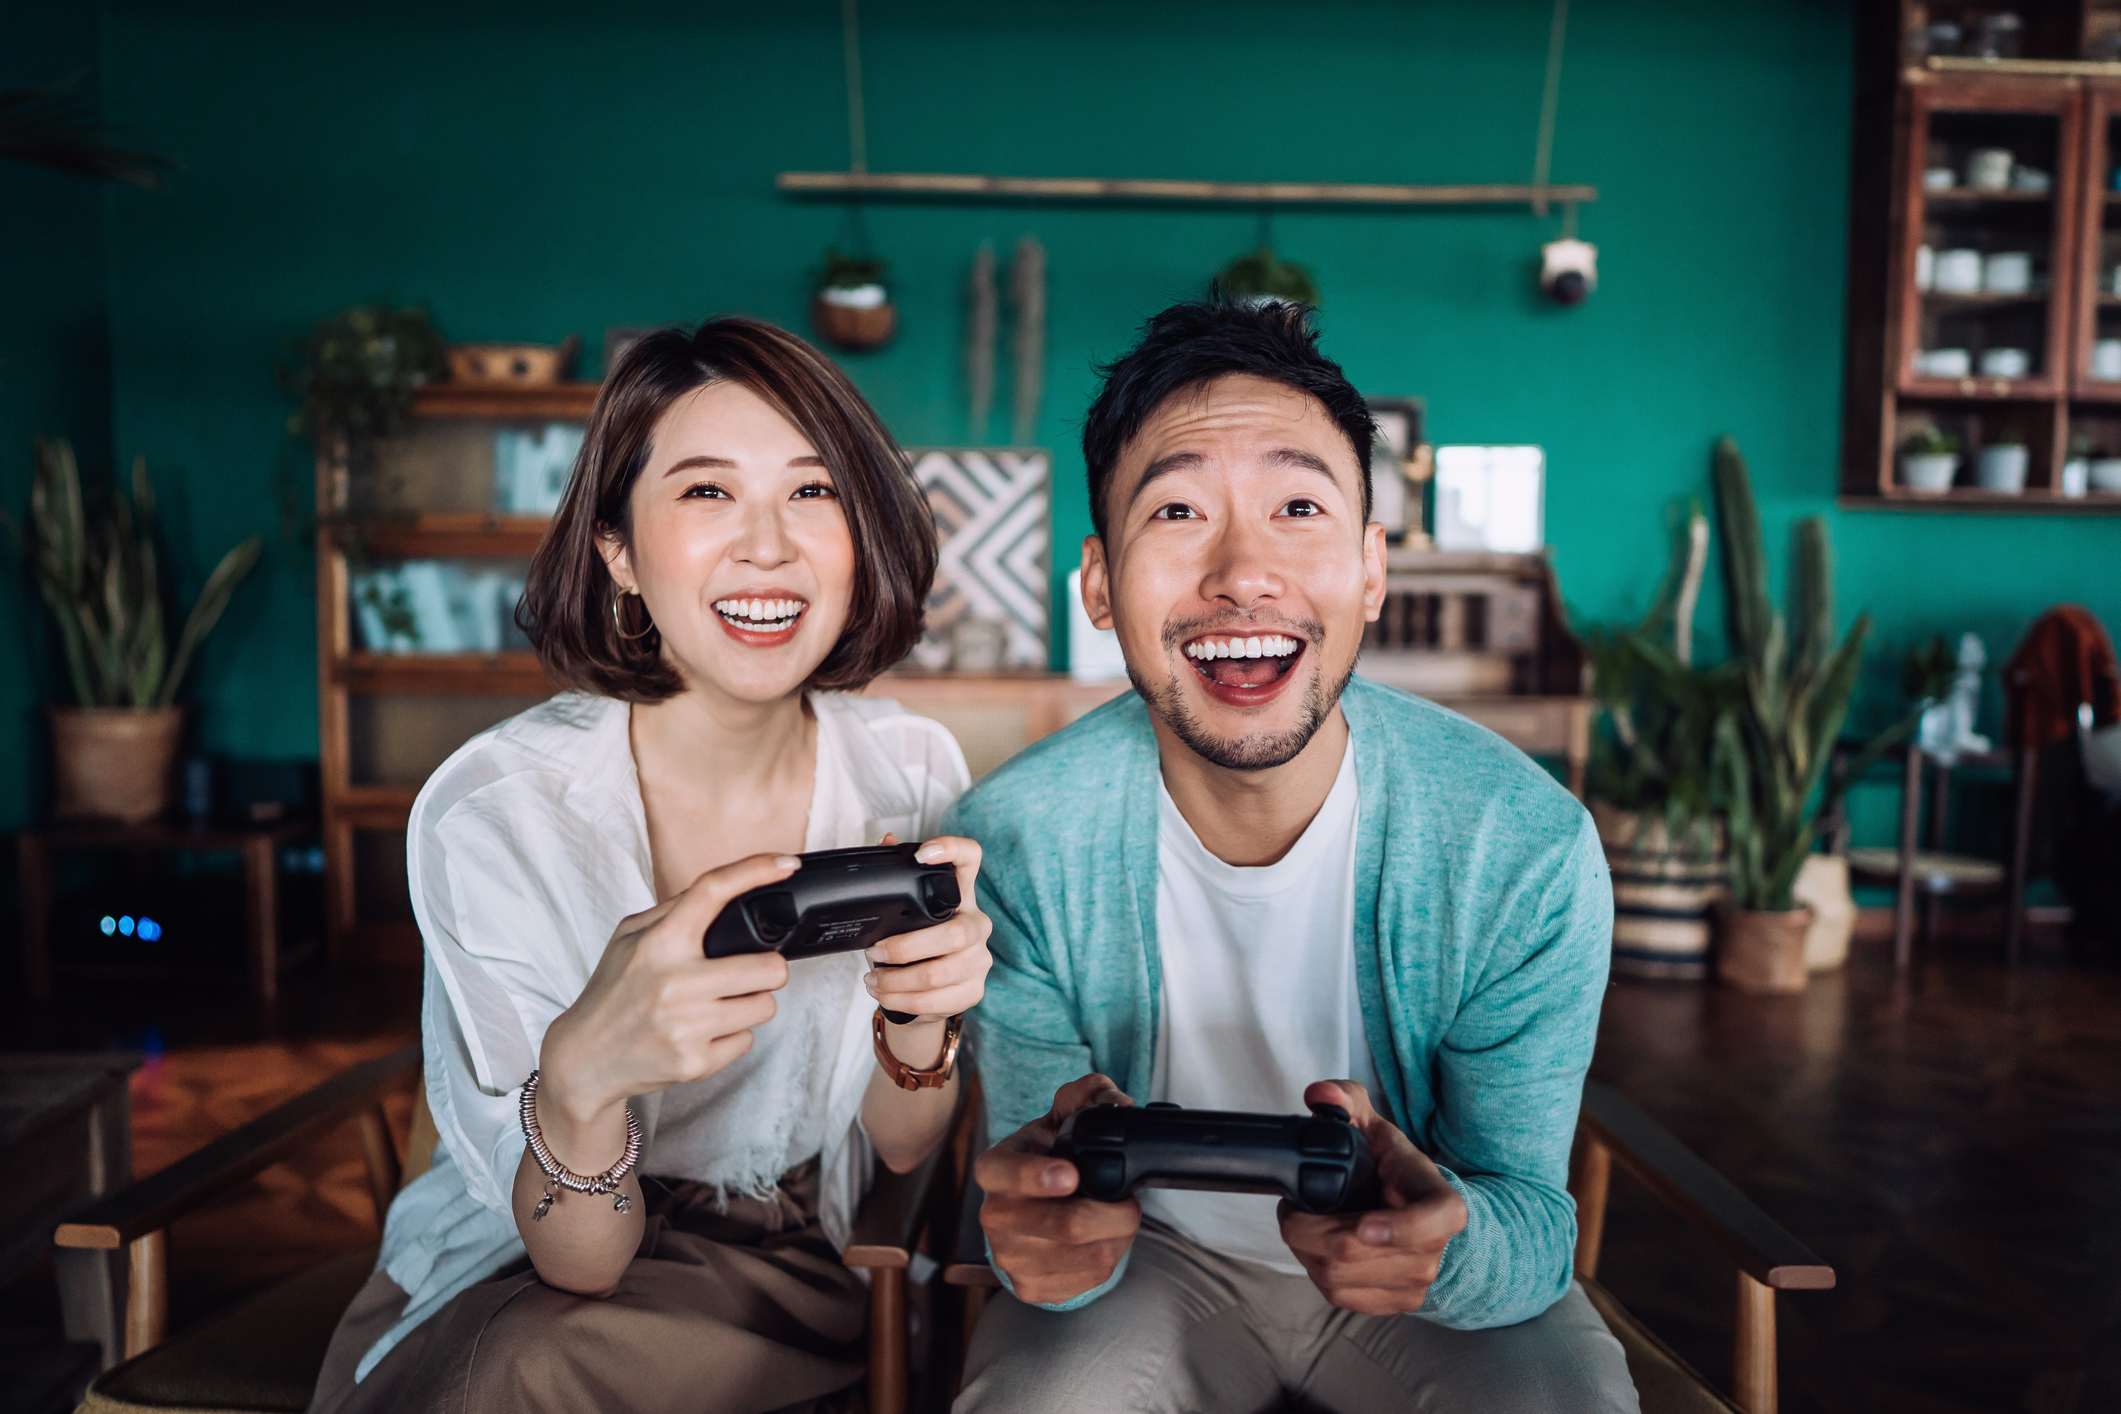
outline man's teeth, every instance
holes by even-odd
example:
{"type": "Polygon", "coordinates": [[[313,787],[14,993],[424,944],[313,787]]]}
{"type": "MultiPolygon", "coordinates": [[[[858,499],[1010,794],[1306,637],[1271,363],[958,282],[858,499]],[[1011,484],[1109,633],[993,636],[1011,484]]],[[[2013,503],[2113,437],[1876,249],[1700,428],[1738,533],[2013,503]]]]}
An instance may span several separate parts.
{"type": "Polygon", "coordinates": [[[1300,640],[1280,635],[1204,639],[1185,644],[1184,651],[1187,657],[1199,660],[1226,658],[1286,657],[1295,654],[1301,646],[1300,640]]]}
{"type": "Polygon", "coordinates": [[[752,599],[717,600],[712,607],[727,618],[774,627],[782,627],[799,615],[807,606],[804,600],[752,599]]]}

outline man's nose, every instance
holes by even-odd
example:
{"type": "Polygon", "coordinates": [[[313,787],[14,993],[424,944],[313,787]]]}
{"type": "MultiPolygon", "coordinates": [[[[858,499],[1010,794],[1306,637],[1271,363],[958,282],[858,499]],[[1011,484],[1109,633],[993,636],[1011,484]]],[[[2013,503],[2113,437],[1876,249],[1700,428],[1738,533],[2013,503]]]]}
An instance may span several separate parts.
{"type": "Polygon", "coordinates": [[[1200,588],[1202,598],[1211,602],[1221,601],[1242,609],[1265,599],[1278,598],[1282,591],[1282,576],[1273,559],[1271,542],[1262,528],[1238,519],[1227,523],[1211,544],[1200,588]]]}

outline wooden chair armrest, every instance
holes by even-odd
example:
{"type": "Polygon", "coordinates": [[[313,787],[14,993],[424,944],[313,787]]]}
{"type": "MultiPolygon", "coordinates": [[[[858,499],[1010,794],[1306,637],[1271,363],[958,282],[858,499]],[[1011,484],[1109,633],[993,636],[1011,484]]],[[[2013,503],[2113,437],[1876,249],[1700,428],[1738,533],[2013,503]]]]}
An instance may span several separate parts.
{"type": "Polygon", "coordinates": [[[922,1221],[928,1211],[931,1186],[941,1168],[947,1145],[940,1145],[920,1166],[902,1175],[881,1167],[852,1224],[849,1243],[841,1252],[844,1265],[854,1268],[907,1268],[919,1238],[922,1221]]]}
{"type": "Polygon", "coordinates": [[[1608,1085],[1587,1080],[1579,1123],[1588,1136],[1682,1219],[1695,1228],[1756,1282],[1773,1289],[1826,1289],[1835,1286],[1834,1270],[1634,1103],[1608,1085]]]}
{"type": "Polygon", "coordinates": [[[978,1214],[985,1194],[969,1178],[959,1206],[956,1234],[943,1273],[945,1283],[953,1286],[998,1289],[1001,1284],[990,1263],[978,1214]]]}
{"type": "Polygon", "coordinates": [[[173,1164],[106,1197],[56,1230],[55,1243],[62,1248],[118,1248],[164,1227],[348,1119],[373,1107],[421,1067],[421,1047],[414,1043],[388,1055],[353,1066],[173,1164]]]}

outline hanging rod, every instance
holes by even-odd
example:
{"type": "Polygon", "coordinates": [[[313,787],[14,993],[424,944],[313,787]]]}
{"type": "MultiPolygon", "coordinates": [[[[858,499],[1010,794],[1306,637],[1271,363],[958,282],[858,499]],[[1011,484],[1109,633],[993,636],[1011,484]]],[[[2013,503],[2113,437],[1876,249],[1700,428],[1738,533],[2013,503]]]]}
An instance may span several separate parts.
{"type": "Polygon", "coordinates": [[[778,174],[775,186],[785,193],[828,195],[915,196],[969,199],[1008,198],[1056,200],[1175,202],[1240,204],[1401,206],[1586,204],[1597,199],[1597,188],[1584,185],[1497,184],[1423,185],[1305,183],[1243,183],[1122,179],[1021,178],[954,174],[790,171],[778,174]]]}

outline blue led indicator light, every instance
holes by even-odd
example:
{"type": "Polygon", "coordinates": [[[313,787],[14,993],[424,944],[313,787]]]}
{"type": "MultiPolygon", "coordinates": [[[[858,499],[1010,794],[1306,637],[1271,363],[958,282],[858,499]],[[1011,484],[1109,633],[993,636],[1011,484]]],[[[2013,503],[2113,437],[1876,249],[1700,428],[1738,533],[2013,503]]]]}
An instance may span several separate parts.
{"type": "Polygon", "coordinates": [[[130,916],[121,916],[118,922],[118,930],[121,935],[129,937],[134,936],[135,930],[135,920],[130,916]]]}
{"type": "Polygon", "coordinates": [[[110,936],[115,933],[117,925],[116,919],[108,914],[100,919],[100,929],[103,935],[110,936]]]}
{"type": "Polygon", "coordinates": [[[142,917],[137,924],[137,936],[142,940],[150,942],[160,941],[163,931],[161,925],[150,918],[142,917]]]}

